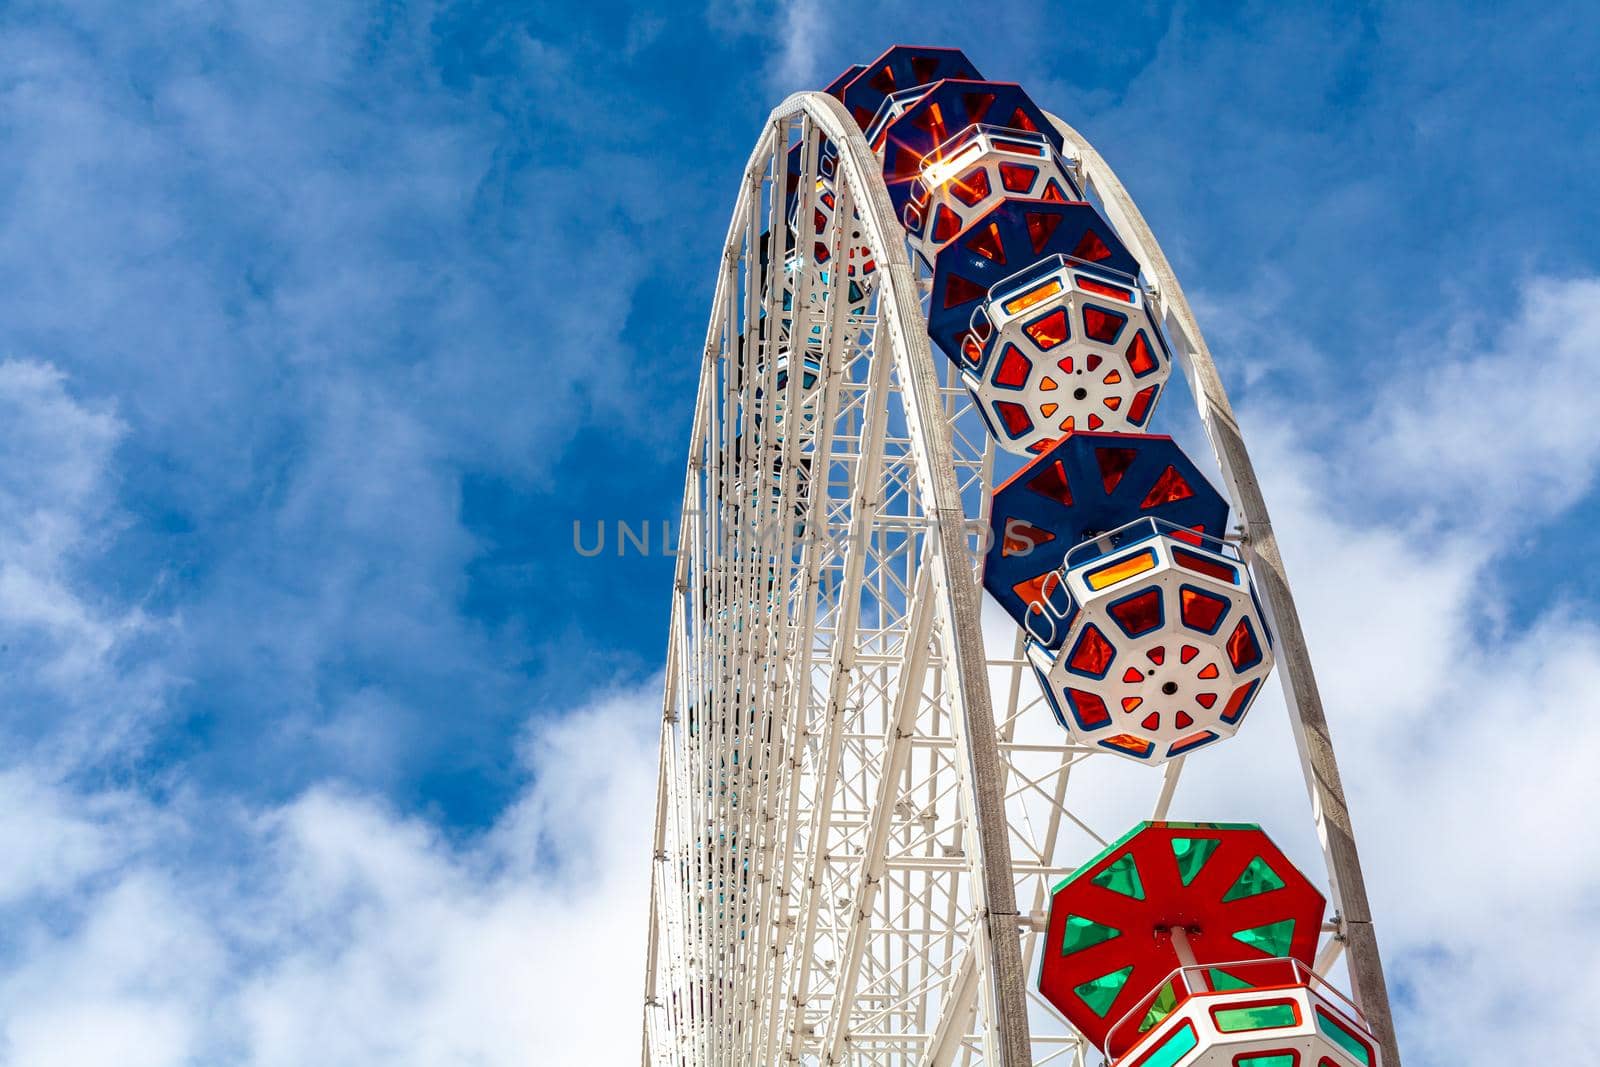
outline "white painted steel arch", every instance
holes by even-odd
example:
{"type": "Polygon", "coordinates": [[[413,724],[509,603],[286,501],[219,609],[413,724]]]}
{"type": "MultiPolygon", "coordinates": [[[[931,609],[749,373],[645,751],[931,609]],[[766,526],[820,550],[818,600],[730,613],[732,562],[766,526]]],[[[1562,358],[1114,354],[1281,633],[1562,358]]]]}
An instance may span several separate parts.
{"type": "MultiPolygon", "coordinates": [[[[796,93],[772,113],[744,173],[719,272],[693,424],[667,662],[642,1049],[646,1064],[904,1063],[1090,1063],[1099,1056],[1030,990],[1050,884],[1140,818],[1164,818],[1185,760],[1155,772],[1067,744],[1040,704],[1014,632],[995,631],[1005,654],[986,655],[972,529],[985,525],[997,454],[947,361],[931,353],[922,306],[927,281],[914,270],[872,152],[841,104],[822,93],[796,93]],[[852,242],[866,246],[878,266],[875,293],[859,318],[839,295],[844,272],[761,270],[765,230],[767,263],[789,263],[787,148],[800,144],[796,247],[837,265],[852,242]],[[832,225],[812,233],[821,137],[839,148],[832,225]],[[806,391],[776,324],[788,314],[790,342],[819,331],[816,393],[806,391]],[[810,397],[815,420],[780,419],[810,397]],[[796,291],[783,311],[785,278],[796,291]]],[[[1329,931],[1322,969],[1348,944],[1358,998],[1397,1065],[1354,843],[1294,608],[1254,476],[1216,371],[1166,260],[1113,173],[1073,129],[1058,123],[1089,187],[1146,268],[1246,529],[1247,549],[1276,625],[1293,717],[1344,927],[1329,931]]]]}

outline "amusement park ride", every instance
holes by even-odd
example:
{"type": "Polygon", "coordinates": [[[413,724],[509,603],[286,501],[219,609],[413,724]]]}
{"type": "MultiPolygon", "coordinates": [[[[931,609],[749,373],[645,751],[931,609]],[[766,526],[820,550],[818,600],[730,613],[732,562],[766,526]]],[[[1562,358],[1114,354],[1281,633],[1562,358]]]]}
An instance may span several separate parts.
{"type": "Polygon", "coordinates": [[[897,47],[774,110],[744,171],[718,275],[690,446],[667,668],[644,1011],[644,1062],[662,1067],[761,1064],[1114,1064],[1120,1067],[1399,1067],[1399,1058],[1352,828],[1298,617],[1252,466],[1209,351],[1166,259],[1116,176],[1089,143],[1011,84],[986,81],[957,49],[897,47]],[[1326,896],[1257,825],[1167,821],[1182,769],[1238,732],[1276,662],[1328,877],[1326,896]],[[1217,459],[1221,492],[1173,439],[1147,430],[1176,363],[1217,459]],[[1010,618],[981,620],[981,587],[1010,618]],[[1342,963],[1350,998],[1329,981],[1342,963]]]}

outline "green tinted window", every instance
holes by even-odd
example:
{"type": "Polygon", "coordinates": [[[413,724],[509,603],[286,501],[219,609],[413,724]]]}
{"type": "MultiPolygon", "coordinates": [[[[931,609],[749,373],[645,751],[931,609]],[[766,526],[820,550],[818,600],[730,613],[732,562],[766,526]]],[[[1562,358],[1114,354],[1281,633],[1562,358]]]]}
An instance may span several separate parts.
{"type": "Polygon", "coordinates": [[[1255,857],[1242,873],[1238,879],[1223,897],[1224,902],[1245,898],[1284,888],[1285,883],[1261,857],[1255,857]]]}
{"type": "Polygon", "coordinates": [[[1350,1055],[1362,1063],[1370,1065],[1370,1052],[1366,1044],[1357,1038],[1344,1026],[1319,1009],[1316,1013],[1318,1028],[1350,1055]]]}
{"type": "Polygon", "coordinates": [[[1281,1001],[1234,1008],[1213,1008],[1212,1013],[1218,1030],[1227,1033],[1293,1026],[1297,1023],[1297,1011],[1291,1002],[1281,1001]]]}
{"type": "Polygon", "coordinates": [[[1228,991],[1252,988],[1252,984],[1220,968],[1212,968],[1208,971],[1211,987],[1217,991],[1228,991]]]}
{"type": "Polygon", "coordinates": [[[1082,916],[1068,914],[1061,951],[1061,955],[1068,955],[1089,948],[1120,935],[1121,931],[1082,916]]]}
{"type": "Polygon", "coordinates": [[[1132,854],[1125,854],[1092,879],[1092,884],[1138,900],[1144,900],[1145,896],[1135,860],[1132,854]]]}
{"type": "Polygon", "coordinates": [[[1234,1062],[1234,1067],[1297,1067],[1298,1055],[1293,1052],[1285,1052],[1237,1058],[1234,1062]]]}
{"type": "Polygon", "coordinates": [[[1192,882],[1221,843],[1219,839],[1211,838],[1173,838],[1170,843],[1177,862],[1182,882],[1186,886],[1192,882]]]}
{"type": "Polygon", "coordinates": [[[1104,1018],[1124,986],[1133,969],[1130,965],[1119,970],[1104,975],[1075,987],[1074,991],[1095,1014],[1104,1018]]]}
{"type": "Polygon", "coordinates": [[[1170,981],[1159,990],[1139,1028],[1139,1033],[1144,1033],[1153,1028],[1168,1016],[1176,1007],[1178,1000],[1174,984],[1170,981]]]}
{"type": "Polygon", "coordinates": [[[1283,957],[1288,955],[1294,937],[1295,919],[1286,919],[1278,922],[1241,930],[1233,935],[1235,939],[1272,957],[1283,957]]]}
{"type": "Polygon", "coordinates": [[[1198,1042],[1192,1024],[1186,1021],[1159,1045],[1139,1061],[1138,1067],[1171,1067],[1196,1047],[1198,1042]]]}

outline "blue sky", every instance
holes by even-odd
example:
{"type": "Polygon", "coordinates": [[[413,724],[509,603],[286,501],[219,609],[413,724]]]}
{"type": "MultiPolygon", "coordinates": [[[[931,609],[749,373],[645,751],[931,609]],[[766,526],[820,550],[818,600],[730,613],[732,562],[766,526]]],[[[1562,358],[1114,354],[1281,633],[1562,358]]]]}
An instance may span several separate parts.
{"type": "MultiPolygon", "coordinates": [[[[1418,803],[1401,784],[1445,794],[1515,784],[1505,809],[1536,821],[1570,805],[1600,734],[1588,721],[1600,582],[1594,554],[1600,211],[1591,192],[1600,159],[1600,21],[1578,4],[1127,4],[1068,18],[1047,4],[869,5],[711,3],[699,8],[491,3],[13,3],[0,4],[0,793],[0,841],[15,867],[0,878],[0,1064],[251,1064],[506,1063],[584,1019],[636,1018],[637,893],[653,793],[652,680],[663,654],[671,560],[573,552],[572,522],[663,521],[675,513],[713,269],[736,178],[767,110],[897,40],[954,45],[1087,133],[1131,187],[1189,290],[1267,472],[1334,706],[1359,818],[1418,803]],[[1527,750],[1455,717],[1498,693],[1512,716],[1550,717],[1527,750]],[[561,990],[534,959],[623,957],[577,966],[605,996],[561,990]],[[1437,764],[1383,762],[1404,740],[1437,764]],[[1433,744],[1446,727],[1479,738],[1480,748],[1433,744]],[[427,973],[397,992],[395,960],[427,973]]],[[[1412,992],[1448,974],[1518,974],[1519,988],[1469,990],[1488,1004],[1512,1003],[1555,964],[1537,953],[1475,964],[1405,902],[1423,818],[1373,846],[1396,861],[1374,892],[1393,912],[1393,970],[1412,992]]],[[[1593,919],[1600,856],[1554,866],[1563,894],[1547,915],[1593,919]]],[[[1404,1019],[1422,1062],[1488,1061],[1485,1049],[1431,1032],[1423,1012],[1404,1019]]],[[[1593,976],[1600,939],[1562,950],[1593,976]]],[[[1567,844],[1516,859],[1531,870],[1567,844]]]]}

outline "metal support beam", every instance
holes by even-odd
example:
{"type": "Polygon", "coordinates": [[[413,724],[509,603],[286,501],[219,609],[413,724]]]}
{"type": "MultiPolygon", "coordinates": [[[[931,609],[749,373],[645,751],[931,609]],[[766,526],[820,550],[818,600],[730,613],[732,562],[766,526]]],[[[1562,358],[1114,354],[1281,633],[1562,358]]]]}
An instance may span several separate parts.
{"type": "Polygon", "coordinates": [[[840,1063],[848,1019],[855,1001],[868,925],[886,864],[886,853],[898,784],[912,752],[909,740],[922,698],[923,681],[928,664],[934,612],[931,606],[932,567],[922,566],[912,598],[913,622],[907,631],[904,664],[899,673],[895,707],[878,776],[878,791],[874,801],[855,892],[852,922],[845,942],[838,988],[824,1033],[823,1046],[826,1063],[840,1063]]]}

